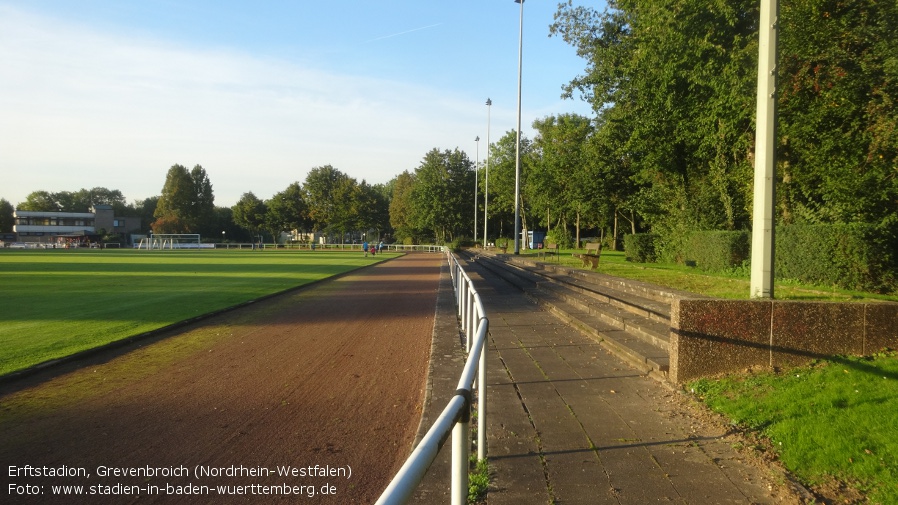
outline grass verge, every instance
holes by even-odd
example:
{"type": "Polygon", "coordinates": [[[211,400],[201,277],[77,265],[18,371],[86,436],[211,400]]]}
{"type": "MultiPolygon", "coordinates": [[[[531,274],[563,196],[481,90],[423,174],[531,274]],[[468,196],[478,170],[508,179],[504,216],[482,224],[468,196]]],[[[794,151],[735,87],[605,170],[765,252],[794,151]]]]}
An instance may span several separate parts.
{"type": "Polygon", "coordinates": [[[780,373],[769,372],[744,374],[692,382],[686,386],[714,410],[723,414],[740,426],[767,439],[783,464],[798,478],[825,496],[839,495],[839,502],[850,503],[859,498],[850,496],[850,490],[861,491],[868,502],[885,504],[898,503],[898,439],[894,435],[898,430],[898,360],[896,354],[881,354],[871,358],[836,358],[780,373]]]}
{"type": "Polygon", "coordinates": [[[279,251],[152,251],[79,249],[75,250],[1,251],[0,259],[0,310],[0,376],[96,347],[313,282],[396,256],[390,253],[370,259],[360,254],[339,252],[279,251]]]}
{"type": "MultiPolygon", "coordinates": [[[[882,354],[872,358],[836,358],[787,372],[750,373],[697,381],[688,385],[707,405],[764,442],[789,471],[821,496],[834,497],[841,503],[869,502],[886,504],[898,503],[898,440],[894,435],[898,430],[898,355],[882,354]]],[[[708,273],[683,265],[648,264],[628,262],[623,252],[602,251],[598,272],[719,298],[749,299],[750,282],[746,272],[708,273]]],[[[774,284],[777,299],[839,301],[898,301],[898,295],[883,295],[782,281],[774,284]]],[[[582,251],[568,250],[542,261],[583,269],[581,261],[571,255],[582,251]]],[[[526,252],[525,256],[536,256],[536,252],[526,252]]]]}
{"type": "MultiPolygon", "coordinates": [[[[638,263],[627,261],[623,251],[602,251],[600,262],[596,271],[610,275],[632,279],[714,297],[730,299],[748,299],[750,291],[750,280],[747,272],[734,270],[730,273],[712,273],[704,272],[694,267],[679,265],[652,263],[638,263]]],[[[839,289],[832,287],[807,285],[792,281],[779,280],[774,285],[776,298],[794,300],[867,301],[873,300],[898,302],[898,294],[884,295],[839,289]]],[[[582,263],[578,258],[572,256],[572,253],[582,253],[584,250],[561,250],[557,257],[539,258],[539,261],[552,262],[575,268],[583,268],[582,263]]],[[[522,256],[537,259],[537,251],[522,252],[522,256]]]]}

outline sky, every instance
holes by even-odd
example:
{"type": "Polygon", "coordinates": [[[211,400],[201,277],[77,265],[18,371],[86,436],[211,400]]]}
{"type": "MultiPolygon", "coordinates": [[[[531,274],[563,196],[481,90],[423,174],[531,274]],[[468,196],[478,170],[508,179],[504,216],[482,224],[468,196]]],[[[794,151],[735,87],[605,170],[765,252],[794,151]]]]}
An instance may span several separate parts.
{"type": "MultiPolygon", "coordinates": [[[[304,179],[314,167],[330,165],[353,178],[373,184],[386,183],[404,171],[414,172],[430,149],[461,149],[475,162],[485,159],[488,134],[491,144],[516,127],[520,5],[512,0],[278,1],[0,0],[0,195],[15,206],[35,191],[61,192],[100,187],[121,191],[129,203],[160,194],[171,165],[203,166],[212,182],[216,206],[233,206],[247,191],[264,200],[304,179]]],[[[562,100],[562,86],[585,71],[586,63],[560,37],[548,37],[558,0],[528,0],[523,8],[522,133],[533,138],[532,121],[554,114],[573,113],[594,117],[590,106],[578,98],[562,100]]],[[[588,2],[601,11],[604,2],[588,2]]]]}

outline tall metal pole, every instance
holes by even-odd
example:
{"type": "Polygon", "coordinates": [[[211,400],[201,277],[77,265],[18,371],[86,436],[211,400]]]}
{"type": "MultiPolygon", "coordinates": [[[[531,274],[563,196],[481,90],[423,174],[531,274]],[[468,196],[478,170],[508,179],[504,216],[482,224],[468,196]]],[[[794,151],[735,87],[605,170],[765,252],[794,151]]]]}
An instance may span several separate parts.
{"type": "Polygon", "coordinates": [[[778,39],[777,34],[778,12],[778,0],[761,0],[759,31],[759,54],[757,96],[753,216],[751,259],[750,298],[774,299],[774,259],[776,148],[776,132],[777,120],[776,116],[778,39]]]}
{"type": "Polygon", "coordinates": [[[478,226],[477,222],[478,208],[477,204],[478,184],[478,177],[479,155],[479,136],[476,136],[475,141],[477,146],[476,150],[475,165],[475,177],[474,200],[474,234],[473,241],[476,245],[477,239],[478,226]]]}
{"type": "Polygon", "coordinates": [[[515,0],[515,2],[520,4],[519,50],[518,92],[517,99],[517,123],[515,177],[515,211],[514,234],[514,254],[519,256],[520,252],[521,226],[521,199],[520,194],[521,160],[520,150],[521,136],[521,111],[522,55],[523,25],[523,8],[524,0],[515,0]]]}
{"type": "Polygon", "coordinates": [[[489,176],[490,154],[490,108],[492,103],[489,97],[486,102],[488,110],[487,146],[487,153],[485,177],[484,206],[484,227],[483,238],[484,242],[483,245],[485,249],[488,244],[488,236],[487,232],[488,224],[488,190],[489,176]]]}

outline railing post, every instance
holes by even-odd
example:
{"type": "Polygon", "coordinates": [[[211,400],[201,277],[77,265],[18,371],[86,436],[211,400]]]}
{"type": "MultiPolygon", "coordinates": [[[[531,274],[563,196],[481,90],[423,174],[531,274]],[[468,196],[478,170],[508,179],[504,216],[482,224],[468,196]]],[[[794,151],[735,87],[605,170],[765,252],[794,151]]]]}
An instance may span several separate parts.
{"type": "Polygon", "coordinates": [[[486,424],[487,402],[487,359],[489,328],[489,323],[488,319],[481,315],[481,324],[485,326],[484,332],[486,336],[483,341],[479,364],[477,384],[478,398],[478,443],[477,448],[478,456],[478,460],[483,460],[487,457],[486,424]]]}
{"type": "Polygon", "coordinates": [[[470,443],[468,435],[470,431],[470,392],[467,392],[466,401],[460,418],[455,425],[452,432],[452,450],[451,501],[451,505],[465,505],[467,501],[468,487],[468,464],[470,443]]]}
{"type": "MultiPolygon", "coordinates": [[[[465,282],[464,276],[460,274],[457,289],[458,289],[457,300],[457,312],[460,317],[463,316],[463,297],[465,282]]],[[[459,267],[459,271],[461,271],[460,266],[459,267]]]]}
{"type": "Polygon", "coordinates": [[[473,313],[474,311],[473,295],[471,292],[471,287],[469,284],[465,299],[466,307],[466,316],[465,327],[468,338],[467,339],[467,350],[469,353],[475,339],[474,330],[475,330],[474,325],[475,318],[473,313]]]}
{"type": "Polygon", "coordinates": [[[460,286],[460,304],[458,308],[461,325],[464,332],[466,329],[466,316],[467,306],[466,301],[467,283],[467,279],[464,279],[460,286]]]}

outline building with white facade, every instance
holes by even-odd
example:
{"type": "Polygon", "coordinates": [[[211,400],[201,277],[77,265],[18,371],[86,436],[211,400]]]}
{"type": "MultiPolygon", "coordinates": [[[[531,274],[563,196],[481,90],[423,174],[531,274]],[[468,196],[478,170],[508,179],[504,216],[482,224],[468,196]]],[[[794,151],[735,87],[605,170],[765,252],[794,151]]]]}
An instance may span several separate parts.
{"type": "Polygon", "coordinates": [[[132,217],[121,218],[114,215],[113,207],[107,205],[95,205],[90,212],[54,212],[14,210],[14,216],[15,222],[13,230],[19,242],[53,244],[69,242],[84,242],[98,240],[100,235],[109,234],[121,234],[125,236],[140,229],[140,219],[132,217]]]}

